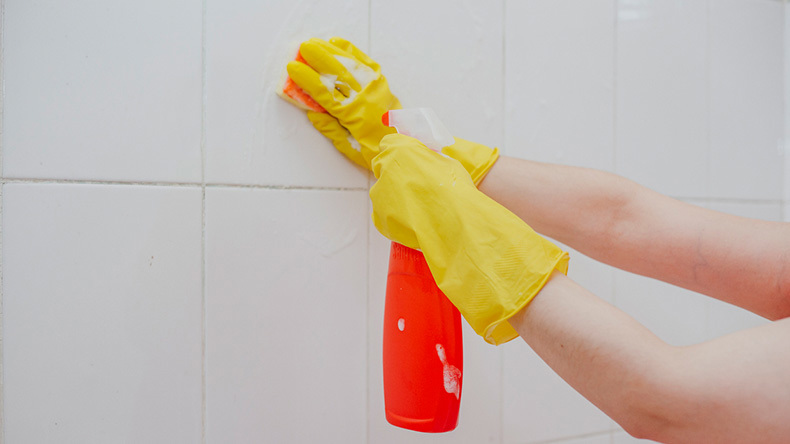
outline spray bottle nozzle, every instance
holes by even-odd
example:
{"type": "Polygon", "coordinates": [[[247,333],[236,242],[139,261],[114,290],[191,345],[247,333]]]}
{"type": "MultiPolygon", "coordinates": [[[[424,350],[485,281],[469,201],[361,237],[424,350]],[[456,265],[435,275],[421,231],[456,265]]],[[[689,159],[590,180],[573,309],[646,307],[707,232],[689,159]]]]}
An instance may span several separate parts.
{"type": "Polygon", "coordinates": [[[455,140],[452,135],[441,122],[435,112],[430,108],[413,108],[411,109],[404,109],[392,110],[385,112],[382,116],[382,123],[386,126],[395,128],[399,134],[403,134],[418,139],[429,148],[435,151],[441,151],[442,148],[454,144],[455,140]]]}

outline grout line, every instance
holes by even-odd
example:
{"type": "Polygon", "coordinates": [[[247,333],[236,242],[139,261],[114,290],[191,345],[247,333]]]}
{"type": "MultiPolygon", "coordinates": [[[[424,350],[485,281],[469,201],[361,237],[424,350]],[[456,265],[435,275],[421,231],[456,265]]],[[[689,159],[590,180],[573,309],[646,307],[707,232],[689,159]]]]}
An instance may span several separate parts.
{"type": "Polygon", "coordinates": [[[168,182],[146,181],[99,180],[91,179],[62,179],[40,178],[8,178],[4,177],[1,179],[3,184],[38,184],[91,185],[120,185],[143,186],[156,186],[179,187],[201,187],[201,182],[168,182]]]}
{"type": "Polygon", "coordinates": [[[576,435],[563,436],[556,438],[552,438],[545,440],[532,442],[532,444],[552,444],[556,443],[558,444],[567,442],[573,440],[605,436],[612,436],[617,430],[604,430],[576,435]]]}
{"type": "Polygon", "coordinates": [[[612,124],[612,172],[617,173],[617,145],[618,101],[617,77],[618,71],[617,67],[618,61],[618,50],[619,28],[618,24],[619,0],[613,0],[613,53],[612,66],[613,70],[612,87],[612,115],[613,119],[612,124]]]}
{"type": "MultiPolygon", "coordinates": [[[[502,0],[502,21],[501,25],[502,29],[502,86],[501,90],[502,98],[502,127],[501,142],[503,151],[507,152],[507,119],[504,118],[507,114],[507,63],[506,59],[507,49],[507,0],[502,0]]],[[[504,419],[504,396],[505,384],[504,380],[505,372],[504,368],[505,364],[505,353],[504,349],[500,349],[498,354],[499,362],[499,381],[498,408],[499,428],[498,439],[500,444],[504,443],[504,432],[505,428],[504,419]]]]}
{"type": "Polygon", "coordinates": [[[213,188],[247,188],[258,189],[281,190],[308,191],[369,191],[369,187],[323,187],[301,186],[275,185],[259,185],[237,184],[222,184],[217,183],[213,184],[206,184],[206,187],[213,188]]]}
{"type": "Polygon", "coordinates": [[[790,197],[790,158],[790,122],[790,103],[788,100],[790,97],[790,80],[787,79],[790,74],[790,48],[787,46],[790,41],[790,22],[788,22],[788,10],[790,10],[790,4],[785,0],[782,13],[784,14],[782,39],[783,37],[783,55],[784,63],[782,64],[783,74],[783,114],[784,118],[782,124],[784,128],[782,152],[784,160],[783,177],[782,181],[784,190],[783,194],[783,201],[781,210],[782,220],[786,222],[790,221],[790,216],[788,204],[790,197]]]}
{"type": "MultiPolygon", "coordinates": [[[[365,438],[367,443],[371,444],[371,405],[370,401],[371,393],[371,361],[370,350],[372,338],[371,333],[370,319],[371,315],[370,311],[371,287],[371,265],[370,258],[371,240],[370,220],[368,219],[366,226],[366,283],[365,306],[365,411],[364,415],[365,421],[365,438]]],[[[371,57],[375,57],[373,51],[371,34],[372,24],[372,0],[368,0],[367,43],[367,48],[371,57]]],[[[366,177],[366,181],[369,190],[371,179],[371,175],[369,172],[366,177]]],[[[370,214],[371,205],[368,199],[367,204],[368,214],[370,214]]]]}
{"type": "Polygon", "coordinates": [[[279,190],[310,191],[369,191],[368,187],[330,187],[290,185],[235,184],[227,183],[183,182],[130,181],[106,180],[92,180],[72,179],[2,178],[0,182],[4,184],[54,184],[77,185],[105,185],[140,186],[173,187],[172,188],[184,187],[213,188],[237,188],[279,190]]]}
{"type": "Polygon", "coordinates": [[[207,264],[206,249],[206,190],[204,186],[202,190],[201,205],[201,254],[202,258],[201,265],[201,311],[202,315],[201,324],[201,384],[202,388],[201,393],[201,433],[202,443],[206,444],[207,396],[207,373],[206,369],[207,365],[206,341],[207,325],[207,313],[206,308],[207,304],[206,277],[207,264]]]}
{"type": "MultiPolygon", "coordinates": [[[[617,161],[617,157],[618,145],[617,138],[618,106],[617,101],[618,95],[617,80],[618,44],[619,35],[618,31],[619,27],[618,24],[619,0],[613,0],[613,52],[612,67],[613,71],[612,84],[612,142],[612,172],[618,174],[617,161]]],[[[612,269],[611,293],[610,293],[612,305],[617,306],[617,272],[612,269]]]]}
{"type": "Polygon", "coordinates": [[[205,444],[207,440],[206,434],[207,424],[207,355],[206,351],[207,337],[207,297],[206,284],[207,278],[206,231],[206,118],[207,92],[207,62],[206,39],[207,11],[207,0],[202,0],[201,21],[201,104],[200,130],[201,172],[201,290],[201,312],[202,316],[201,323],[201,443],[205,444]]]}
{"type": "Polygon", "coordinates": [[[711,101],[711,51],[712,47],[711,42],[712,39],[711,34],[711,2],[708,0],[705,5],[706,9],[705,65],[705,114],[706,136],[705,183],[704,193],[710,197],[712,193],[711,187],[712,179],[711,177],[712,173],[711,163],[713,158],[712,133],[712,125],[711,112],[712,108],[711,101]]]}
{"type": "Polygon", "coordinates": [[[2,253],[3,241],[3,189],[4,185],[2,181],[3,176],[4,120],[5,80],[4,70],[5,66],[4,54],[5,36],[5,0],[0,0],[0,444],[5,443],[5,408],[4,401],[5,397],[4,360],[4,315],[3,300],[4,296],[3,291],[3,257],[2,253]]]}

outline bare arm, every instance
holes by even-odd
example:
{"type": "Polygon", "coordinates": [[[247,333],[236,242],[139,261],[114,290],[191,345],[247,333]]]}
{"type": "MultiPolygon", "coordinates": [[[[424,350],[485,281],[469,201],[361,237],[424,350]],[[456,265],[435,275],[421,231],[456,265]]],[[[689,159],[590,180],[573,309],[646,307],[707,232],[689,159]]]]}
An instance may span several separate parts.
{"type": "Polygon", "coordinates": [[[734,442],[787,442],[790,437],[790,359],[790,319],[733,334],[705,343],[688,347],[670,347],[624,313],[589,293],[562,274],[556,273],[529,306],[510,320],[523,339],[567,382],[616,421],[634,436],[667,442],[734,442]]]}
{"type": "Polygon", "coordinates": [[[672,199],[613,174],[589,169],[547,164],[506,157],[501,157],[480,185],[480,190],[518,215],[537,231],[564,243],[593,258],[622,269],[668,282],[734,304],[773,320],[790,316],[790,224],[747,219],[705,209],[672,199]]]}

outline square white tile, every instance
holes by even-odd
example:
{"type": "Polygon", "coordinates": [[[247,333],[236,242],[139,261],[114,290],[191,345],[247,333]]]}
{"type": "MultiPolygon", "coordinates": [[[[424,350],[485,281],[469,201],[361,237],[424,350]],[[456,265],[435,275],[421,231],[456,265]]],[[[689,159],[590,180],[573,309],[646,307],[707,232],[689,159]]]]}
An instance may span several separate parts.
{"type": "Polygon", "coordinates": [[[614,10],[614,1],[599,1],[571,0],[560,2],[549,0],[511,1],[506,3],[505,83],[506,155],[547,162],[581,166],[612,171],[614,167],[614,10]]]}
{"type": "Polygon", "coordinates": [[[503,1],[475,2],[456,2],[449,0],[428,3],[418,0],[392,1],[373,0],[371,4],[371,56],[381,63],[382,69],[389,79],[391,87],[405,108],[420,107],[433,108],[449,131],[458,137],[491,146],[503,147],[503,1]]]}
{"type": "Polygon", "coordinates": [[[6,442],[200,442],[202,402],[201,192],[199,188],[33,184],[6,184],[3,190],[3,312],[4,429],[6,442]]]}
{"type": "Polygon", "coordinates": [[[782,221],[782,208],[781,203],[738,201],[714,201],[707,204],[707,208],[717,211],[748,218],[770,221],[782,221]]]}
{"type": "Polygon", "coordinates": [[[566,440],[556,441],[556,443],[561,444],[611,444],[611,433],[609,432],[599,434],[575,438],[571,438],[566,440]]]}
{"type": "Polygon", "coordinates": [[[367,172],[357,167],[336,150],[331,143],[313,128],[303,112],[276,96],[277,85],[285,74],[286,64],[295,57],[300,43],[312,37],[328,39],[336,35],[350,40],[362,49],[367,51],[368,21],[368,3],[361,0],[342,0],[335,2],[299,2],[236,0],[229,1],[207,0],[206,7],[206,179],[209,183],[232,184],[255,184],[324,187],[366,187],[367,172]]]}
{"type": "Polygon", "coordinates": [[[620,430],[621,431],[614,432],[612,436],[612,444],[629,444],[640,443],[645,444],[650,443],[654,443],[655,441],[645,439],[641,439],[635,438],[630,435],[624,431],[620,430]]]}
{"type": "Polygon", "coordinates": [[[710,3],[710,163],[710,193],[712,197],[777,200],[782,198],[783,178],[782,140],[783,90],[786,76],[783,72],[783,3],[774,1],[722,0],[710,3]]]}
{"type": "Polygon", "coordinates": [[[568,253],[570,257],[568,276],[580,285],[598,297],[610,303],[613,303],[614,297],[614,274],[616,269],[606,264],[600,262],[577,251],[565,245],[550,239],[554,243],[568,253]]]}
{"type": "Polygon", "coordinates": [[[784,67],[784,93],[785,101],[784,114],[785,118],[784,125],[784,161],[784,213],[783,220],[790,222],[790,6],[785,2],[784,39],[784,56],[785,60],[784,67]]]}
{"type": "Polygon", "coordinates": [[[688,197],[707,197],[708,175],[708,128],[707,79],[708,21],[706,0],[670,2],[626,0],[618,3],[616,74],[616,172],[664,194],[688,197]]]}
{"type": "Polygon", "coordinates": [[[678,346],[695,344],[707,340],[708,297],[663,282],[618,270],[615,275],[615,305],[624,311],[667,343],[678,346]]]}
{"type": "Polygon", "coordinates": [[[37,2],[10,0],[5,2],[4,31],[4,78],[3,173],[5,177],[178,182],[201,182],[201,100],[202,92],[201,55],[202,9],[200,3],[183,0],[160,2],[151,0],[97,4],[93,2],[37,2]]]}
{"type": "Polygon", "coordinates": [[[507,444],[558,441],[580,435],[604,433],[611,429],[611,421],[607,416],[564,381],[547,365],[519,338],[512,342],[504,345],[503,378],[503,442],[507,444]]]}
{"type": "Polygon", "coordinates": [[[283,190],[209,187],[206,194],[206,404],[206,442],[317,442],[344,443],[365,441],[367,412],[367,321],[366,317],[368,197],[365,191],[283,190]]]}
{"type": "Polygon", "coordinates": [[[383,323],[390,241],[378,233],[371,222],[369,260],[370,278],[368,312],[369,321],[368,368],[368,406],[369,442],[398,444],[413,443],[499,443],[501,439],[501,347],[490,346],[462,320],[464,348],[463,383],[461,403],[457,428],[453,431],[439,434],[430,434],[410,431],[393,426],[386,421],[384,403],[382,353],[383,323]]]}

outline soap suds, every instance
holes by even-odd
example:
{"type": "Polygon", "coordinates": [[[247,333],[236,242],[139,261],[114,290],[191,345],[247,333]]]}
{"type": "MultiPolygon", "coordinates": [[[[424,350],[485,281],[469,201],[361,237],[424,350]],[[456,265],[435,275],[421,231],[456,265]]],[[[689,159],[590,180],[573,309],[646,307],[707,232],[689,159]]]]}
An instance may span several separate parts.
{"type": "Polygon", "coordinates": [[[338,77],[336,75],[326,74],[320,74],[320,81],[329,92],[334,95],[336,89],[336,85],[338,77]]]}
{"type": "Polygon", "coordinates": [[[350,134],[347,138],[350,144],[353,149],[359,152],[361,152],[361,147],[360,143],[352,136],[350,134]]]}
{"type": "Polygon", "coordinates": [[[334,56],[349,72],[360,85],[361,89],[364,89],[370,83],[378,78],[379,74],[374,71],[373,69],[366,65],[350,58],[339,55],[334,56]]]}
{"type": "Polygon", "coordinates": [[[354,100],[358,93],[345,83],[338,80],[338,76],[329,74],[320,74],[320,80],[323,85],[330,93],[335,100],[337,100],[337,94],[338,94],[345,99],[339,101],[342,105],[346,105],[354,100]],[[338,86],[342,86],[348,91],[348,95],[346,98],[338,87],[338,86]]]}
{"type": "Polygon", "coordinates": [[[455,394],[457,400],[460,398],[461,384],[460,384],[462,373],[458,368],[448,363],[444,347],[440,344],[436,344],[437,353],[440,360],[443,365],[443,378],[444,388],[447,393],[455,394]]]}

